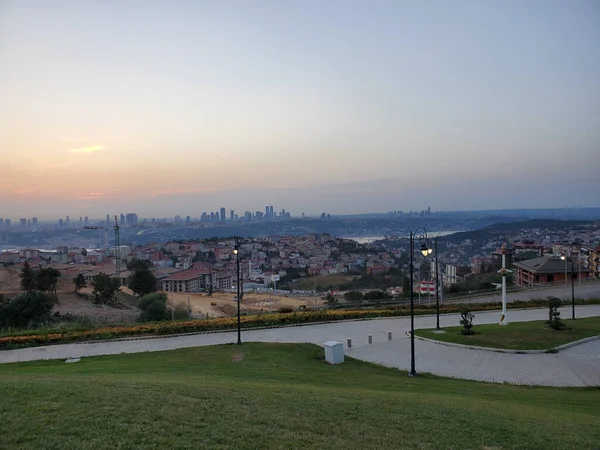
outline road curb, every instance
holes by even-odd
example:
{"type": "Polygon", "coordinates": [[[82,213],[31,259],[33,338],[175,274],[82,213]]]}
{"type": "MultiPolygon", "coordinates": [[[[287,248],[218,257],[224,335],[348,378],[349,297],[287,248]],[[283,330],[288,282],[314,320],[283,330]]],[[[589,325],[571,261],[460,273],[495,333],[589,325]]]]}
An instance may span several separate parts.
{"type": "Polygon", "coordinates": [[[479,346],[467,345],[449,342],[446,342],[422,337],[415,334],[415,338],[420,340],[434,343],[440,345],[484,351],[496,353],[528,354],[543,354],[548,353],[550,354],[557,353],[562,350],[595,340],[600,339],[600,335],[593,336],[575,341],[552,348],[548,349],[524,350],[505,349],[479,346]]]}

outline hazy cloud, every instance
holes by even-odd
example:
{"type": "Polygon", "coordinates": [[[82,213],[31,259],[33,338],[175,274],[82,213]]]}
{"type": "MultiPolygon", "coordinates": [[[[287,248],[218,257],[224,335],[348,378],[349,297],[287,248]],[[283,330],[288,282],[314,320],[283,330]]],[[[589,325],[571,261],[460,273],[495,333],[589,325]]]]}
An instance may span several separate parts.
{"type": "Polygon", "coordinates": [[[74,197],[78,200],[90,200],[95,199],[106,198],[103,193],[102,193],[90,192],[92,193],[83,194],[76,197],[74,197]]]}
{"type": "Polygon", "coordinates": [[[104,149],[106,148],[101,145],[91,145],[93,146],[89,146],[80,148],[70,149],[69,152],[74,154],[78,154],[82,155],[91,154],[104,149]]]}

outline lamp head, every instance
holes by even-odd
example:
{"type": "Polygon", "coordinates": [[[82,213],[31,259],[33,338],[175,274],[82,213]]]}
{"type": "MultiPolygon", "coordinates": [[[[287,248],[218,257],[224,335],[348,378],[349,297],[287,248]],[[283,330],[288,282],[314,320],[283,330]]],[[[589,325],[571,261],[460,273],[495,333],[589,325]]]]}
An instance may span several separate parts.
{"type": "Polygon", "coordinates": [[[238,247],[239,246],[235,245],[233,251],[233,252],[236,256],[238,253],[238,247]]]}
{"type": "Polygon", "coordinates": [[[564,261],[565,259],[566,261],[566,256],[565,255],[561,255],[560,259],[564,261]]]}
{"type": "Polygon", "coordinates": [[[422,252],[423,256],[427,256],[429,254],[429,250],[425,244],[426,243],[421,243],[420,246],[421,254],[422,252]]]}

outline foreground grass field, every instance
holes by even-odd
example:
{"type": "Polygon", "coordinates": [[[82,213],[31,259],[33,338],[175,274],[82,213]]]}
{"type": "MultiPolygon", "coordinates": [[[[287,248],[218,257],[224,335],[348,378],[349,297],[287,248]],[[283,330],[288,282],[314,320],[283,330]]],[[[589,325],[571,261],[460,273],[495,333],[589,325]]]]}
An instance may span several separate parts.
{"type": "Polygon", "coordinates": [[[590,317],[573,320],[564,320],[566,328],[562,330],[554,330],[548,327],[544,321],[519,322],[511,323],[502,327],[496,324],[475,325],[473,329],[478,334],[466,336],[460,333],[462,326],[445,328],[446,334],[435,334],[433,329],[416,330],[414,335],[436,340],[461,344],[495,348],[522,350],[549,349],[588,337],[600,335],[600,317],[590,317]]]}
{"type": "Polygon", "coordinates": [[[322,359],[322,348],[305,344],[253,344],[183,349],[175,351],[90,358],[73,364],[57,361],[0,365],[0,448],[5,449],[153,449],[393,449],[410,448],[433,449],[582,449],[600,447],[600,390],[536,388],[489,384],[424,376],[410,378],[403,372],[353,360],[338,366],[329,366],[322,359]]]}

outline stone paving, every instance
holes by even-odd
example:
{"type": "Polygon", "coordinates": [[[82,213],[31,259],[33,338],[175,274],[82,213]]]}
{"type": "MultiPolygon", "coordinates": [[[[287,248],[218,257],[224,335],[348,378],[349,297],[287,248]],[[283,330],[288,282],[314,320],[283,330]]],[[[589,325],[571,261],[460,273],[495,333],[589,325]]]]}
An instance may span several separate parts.
{"type": "MultiPolygon", "coordinates": [[[[556,354],[516,354],[452,347],[415,340],[417,372],[431,373],[442,376],[500,383],[557,386],[600,386],[600,339],[566,349],[556,354]]],[[[353,321],[272,329],[242,331],[243,342],[277,342],[321,344],[332,339],[345,343],[347,338],[352,338],[352,348],[345,347],[346,355],[359,359],[405,370],[410,368],[410,340],[406,334],[410,326],[410,318],[404,317],[363,321],[353,321]],[[387,331],[392,331],[393,339],[388,342],[387,331]],[[373,344],[368,344],[368,334],[373,335],[373,344]]],[[[237,332],[227,332],[91,343],[67,344],[0,351],[0,363],[5,363],[52,359],[62,359],[114,354],[172,350],[180,348],[231,343],[236,342],[237,332]]],[[[546,319],[548,313],[545,309],[508,311],[508,320],[517,322],[546,319]]],[[[499,318],[499,311],[475,313],[475,324],[496,323],[499,318]]],[[[600,306],[577,306],[577,317],[600,316],[600,306]]],[[[421,316],[415,318],[415,328],[435,328],[435,316],[421,316]]],[[[458,325],[459,315],[449,314],[440,316],[441,327],[458,325]]],[[[560,313],[566,318],[570,317],[570,308],[563,308],[560,313]]]]}

